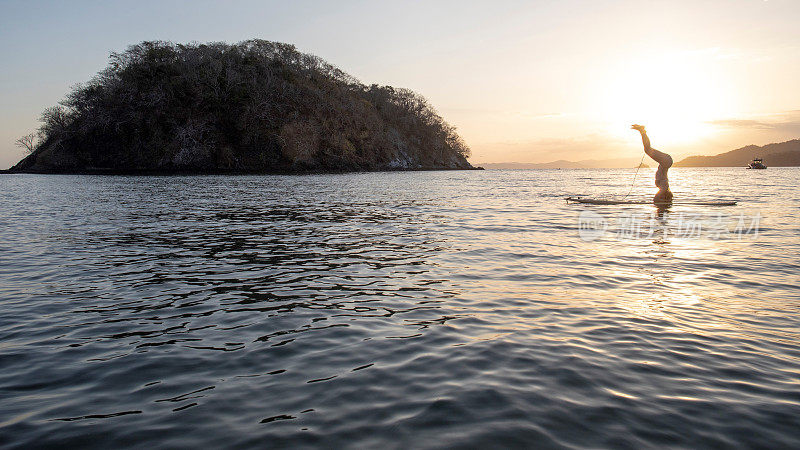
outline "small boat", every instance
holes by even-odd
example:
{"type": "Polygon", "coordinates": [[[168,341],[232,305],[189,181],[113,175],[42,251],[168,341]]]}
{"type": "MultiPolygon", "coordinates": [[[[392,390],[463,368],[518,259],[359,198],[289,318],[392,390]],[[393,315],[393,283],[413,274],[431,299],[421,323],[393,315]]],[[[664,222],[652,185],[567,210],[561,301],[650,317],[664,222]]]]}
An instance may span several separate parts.
{"type": "Polygon", "coordinates": [[[763,160],[760,158],[755,158],[749,164],[747,168],[748,169],[767,169],[767,166],[763,164],[763,160]]]}

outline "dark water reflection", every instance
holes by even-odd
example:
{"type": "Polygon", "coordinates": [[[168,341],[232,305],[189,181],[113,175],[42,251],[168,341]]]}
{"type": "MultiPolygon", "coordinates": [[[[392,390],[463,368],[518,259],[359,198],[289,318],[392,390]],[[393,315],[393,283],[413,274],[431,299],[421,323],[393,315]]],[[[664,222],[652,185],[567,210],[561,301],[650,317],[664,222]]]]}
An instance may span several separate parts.
{"type": "MultiPolygon", "coordinates": [[[[737,197],[743,202],[729,213],[760,211],[764,218],[759,239],[603,239],[589,243],[578,238],[577,207],[564,205],[560,198],[580,191],[624,191],[627,171],[454,172],[252,177],[156,177],[2,176],[0,253],[0,445],[163,446],[471,446],[654,446],[799,445],[800,375],[798,263],[799,197],[782,186],[793,185],[798,169],[776,169],[769,179],[744,178],[732,169],[676,170],[676,185],[711,196],[737,197]]],[[[644,182],[635,193],[642,195],[649,189],[644,182]]],[[[593,212],[619,213],[603,206],[593,212]]]]}

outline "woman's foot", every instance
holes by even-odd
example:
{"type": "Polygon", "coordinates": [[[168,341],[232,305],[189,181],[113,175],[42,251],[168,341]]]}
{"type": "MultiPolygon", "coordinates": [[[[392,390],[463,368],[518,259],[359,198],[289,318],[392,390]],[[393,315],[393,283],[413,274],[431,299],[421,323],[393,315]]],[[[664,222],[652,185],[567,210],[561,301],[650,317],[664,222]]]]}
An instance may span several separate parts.
{"type": "Polygon", "coordinates": [[[644,132],[645,130],[645,126],[638,124],[634,124],[630,127],[640,132],[644,132]]]}

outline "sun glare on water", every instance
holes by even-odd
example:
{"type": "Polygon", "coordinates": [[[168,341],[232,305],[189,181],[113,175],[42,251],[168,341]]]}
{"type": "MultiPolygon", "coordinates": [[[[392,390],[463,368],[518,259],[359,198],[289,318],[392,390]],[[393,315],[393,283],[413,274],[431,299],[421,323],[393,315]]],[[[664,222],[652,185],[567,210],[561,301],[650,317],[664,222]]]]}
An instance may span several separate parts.
{"type": "Polygon", "coordinates": [[[608,127],[621,136],[629,131],[630,123],[644,123],[653,135],[657,135],[659,144],[689,144],[714,133],[714,128],[708,122],[718,117],[723,116],[730,100],[725,94],[726,85],[708,65],[703,55],[679,54],[664,55],[642,59],[631,59],[608,74],[600,108],[603,121],[611,122],[608,127]]]}

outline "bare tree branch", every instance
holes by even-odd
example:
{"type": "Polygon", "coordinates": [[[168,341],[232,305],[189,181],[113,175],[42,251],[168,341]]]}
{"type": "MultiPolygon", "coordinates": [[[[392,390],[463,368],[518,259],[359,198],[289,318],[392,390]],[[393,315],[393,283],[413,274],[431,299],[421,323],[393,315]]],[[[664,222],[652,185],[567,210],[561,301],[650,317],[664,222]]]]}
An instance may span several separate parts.
{"type": "Polygon", "coordinates": [[[20,138],[15,141],[15,145],[24,149],[29,154],[33,153],[38,145],[37,143],[38,137],[38,133],[31,133],[20,138]]]}

